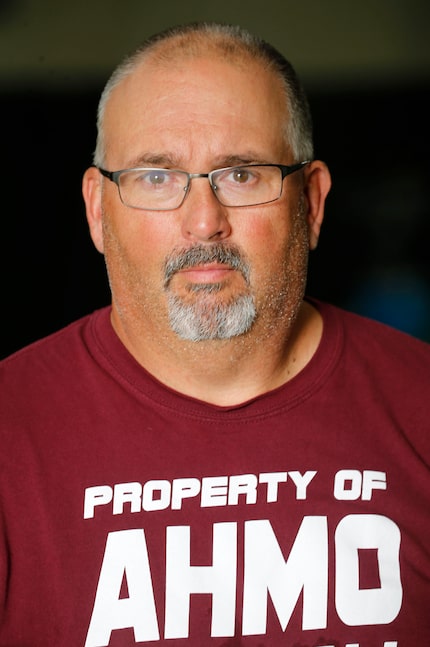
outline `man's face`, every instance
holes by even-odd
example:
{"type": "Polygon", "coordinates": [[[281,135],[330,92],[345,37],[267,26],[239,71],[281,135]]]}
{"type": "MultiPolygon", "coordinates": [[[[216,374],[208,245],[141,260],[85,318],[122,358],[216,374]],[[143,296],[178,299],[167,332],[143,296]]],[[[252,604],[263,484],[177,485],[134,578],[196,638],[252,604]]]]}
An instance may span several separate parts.
{"type": "MultiPolygon", "coordinates": [[[[279,322],[294,318],[302,299],[307,265],[308,233],[302,210],[302,171],[284,179],[283,196],[273,203],[249,207],[224,207],[215,198],[206,178],[193,178],[190,191],[180,209],[162,212],[138,210],[122,205],[115,184],[104,179],[102,196],[103,240],[98,246],[105,255],[113,297],[113,313],[125,326],[129,324],[155,334],[171,334],[172,329],[182,337],[194,340],[237,336],[253,329],[267,334],[279,322]]],[[[286,109],[280,82],[254,62],[238,65],[209,57],[183,60],[170,65],[145,62],[115,89],[107,107],[105,118],[106,168],[115,170],[139,166],[181,169],[193,173],[205,173],[218,168],[246,163],[295,163],[283,139],[286,109]]]]}

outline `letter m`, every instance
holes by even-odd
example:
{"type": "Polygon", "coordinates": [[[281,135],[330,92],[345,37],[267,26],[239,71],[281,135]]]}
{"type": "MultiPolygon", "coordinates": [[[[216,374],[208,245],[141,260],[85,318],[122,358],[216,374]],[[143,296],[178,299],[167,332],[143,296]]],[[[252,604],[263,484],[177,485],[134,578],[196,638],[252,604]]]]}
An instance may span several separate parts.
{"type": "Polygon", "coordinates": [[[327,519],[322,516],[304,517],[287,560],[284,557],[269,520],[254,520],[245,523],[245,559],[243,617],[243,635],[252,635],[265,634],[267,629],[267,617],[268,595],[270,596],[283,631],[285,630],[302,591],[303,591],[303,607],[302,628],[307,630],[325,628],[327,623],[328,563],[328,542],[327,519]]]}

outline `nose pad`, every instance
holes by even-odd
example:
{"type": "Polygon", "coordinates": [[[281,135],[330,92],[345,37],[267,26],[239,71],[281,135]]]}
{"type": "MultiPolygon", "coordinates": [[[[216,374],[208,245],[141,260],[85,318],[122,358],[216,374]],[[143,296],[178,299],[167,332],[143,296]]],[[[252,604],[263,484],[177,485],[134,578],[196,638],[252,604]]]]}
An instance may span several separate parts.
{"type": "Polygon", "coordinates": [[[217,193],[218,189],[217,185],[214,183],[210,182],[210,185],[212,192],[219,203],[221,204],[217,193]]]}
{"type": "Polygon", "coordinates": [[[190,191],[191,186],[191,182],[189,182],[188,185],[184,186],[183,189],[183,195],[180,205],[181,207],[182,205],[188,196],[190,191]]]}

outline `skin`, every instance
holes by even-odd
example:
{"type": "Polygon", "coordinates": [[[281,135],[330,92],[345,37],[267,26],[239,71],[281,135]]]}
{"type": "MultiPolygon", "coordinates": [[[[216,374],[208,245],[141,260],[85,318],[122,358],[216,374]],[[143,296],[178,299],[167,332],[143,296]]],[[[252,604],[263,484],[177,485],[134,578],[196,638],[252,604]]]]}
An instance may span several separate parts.
{"type": "MultiPolygon", "coordinates": [[[[277,387],[293,377],[308,363],[318,345],[323,327],[319,313],[303,299],[308,249],[316,246],[323,217],[324,201],[330,187],[330,176],[325,164],[317,160],[285,179],[282,197],[273,203],[245,208],[228,208],[219,204],[205,179],[195,179],[181,208],[161,213],[127,208],[120,202],[117,187],[92,167],[85,172],[83,190],[90,232],[96,248],[105,255],[112,293],[112,324],[122,342],[139,363],[162,382],[184,394],[221,406],[238,404],[277,387]],[[205,298],[210,305],[252,291],[259,315],[248,333],[226,340],[184,341],[171,330],[167,314],[167,295],[163,283],[163,263],[172,251],[188,248],[196,244],[211,245],[215,242],[236,245],[250,266],[250,286],[240,272],[216,263],[178,272],[171,278],[170,291],[188,300],[205,298]],[[189,284],[221,283],[222,289],[210,293],[188,290],[189,284]]],[[[179,168],[195,174],[248,161],[291,164],[295,162],[281,135],[287,111],[279,80],[253,60],[241,65],[212,54],[162,64],[148,58],[115,89],[108,103],[105,118],[106,154],[105,167],[114,170],[140,165],[179,168]]]]}

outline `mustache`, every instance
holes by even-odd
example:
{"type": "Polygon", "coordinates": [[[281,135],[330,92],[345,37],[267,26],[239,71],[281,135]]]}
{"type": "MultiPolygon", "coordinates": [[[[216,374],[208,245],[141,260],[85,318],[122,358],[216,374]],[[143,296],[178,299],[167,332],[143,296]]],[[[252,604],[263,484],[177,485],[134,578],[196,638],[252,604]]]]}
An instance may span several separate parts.
{"type": "Polygon", "coordinates": [[[201,265],[215,262],[226,265],[232,269],[241,272],[247,283],[249,283],[250,268],[239,248],[233,244],[215,243],[209,246],[197,244],[189,248],[173,251],[166,259],[164,265],[164,286],[168,286],[174,274],[179,271],[201,265]]]}

